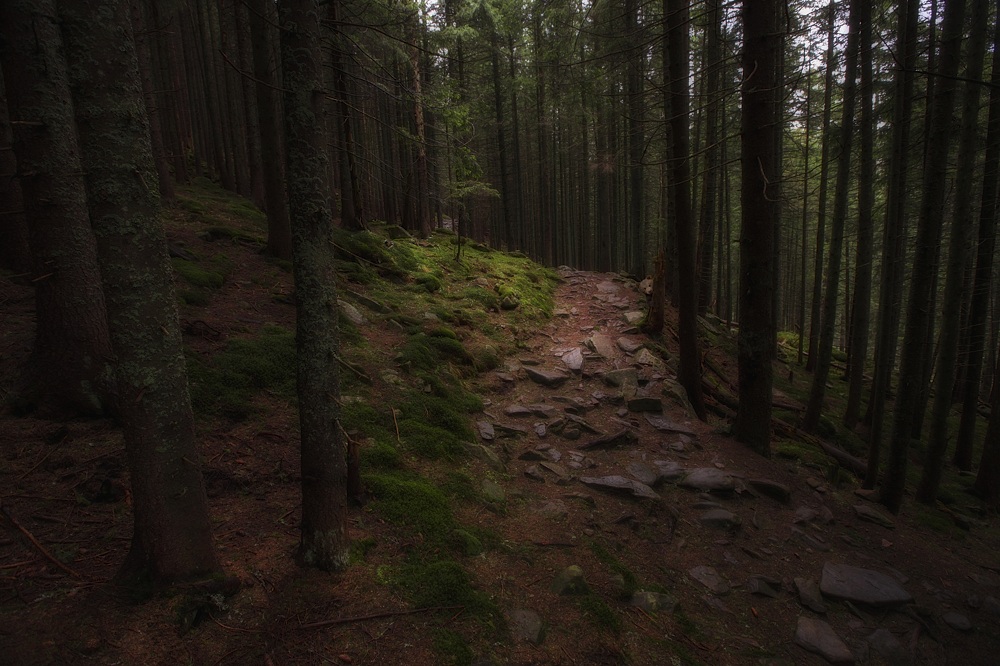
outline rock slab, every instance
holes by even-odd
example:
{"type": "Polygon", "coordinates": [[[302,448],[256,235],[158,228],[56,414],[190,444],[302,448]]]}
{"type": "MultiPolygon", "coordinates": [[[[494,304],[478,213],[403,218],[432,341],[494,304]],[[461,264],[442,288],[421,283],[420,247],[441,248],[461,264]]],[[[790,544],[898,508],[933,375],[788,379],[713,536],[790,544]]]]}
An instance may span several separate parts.
{"type": "Polygon", "coordinates": [[[795,642],[806,650],[819,654],[832,663],[854,663],[854,657],[851,651],[828,623],[824,621],[804,616],[799,616],[795,636],[795,642]]]}
{"type": "Polygon", "coordinates": [[[831,597],[876,606],[889,606],[908,603],[913,600],[912,596],[894,579],[882,573],[848,565],[825,562],[820,585],[822,593],[831,597]]]}

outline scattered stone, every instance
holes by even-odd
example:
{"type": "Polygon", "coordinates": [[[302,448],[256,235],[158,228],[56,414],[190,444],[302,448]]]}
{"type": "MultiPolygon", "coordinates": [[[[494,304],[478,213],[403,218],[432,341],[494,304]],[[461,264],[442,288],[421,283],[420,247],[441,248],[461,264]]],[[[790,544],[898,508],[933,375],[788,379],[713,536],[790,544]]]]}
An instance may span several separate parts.
{"type": "Polygon", "coordinates": [[[893,633],[884,628],[879,628],[866,638],[866,641],[873,652],[888,663],[895,664],[900,664],[907,663],[909,660],[905,650],[901,642],[897,639],[893,633]]]}
{"type": "Polygon", "coordinates": [[[533,449],[529,449],[521,453],[518,457],[518,459],[526,461],[540,461],[548,459],[547,448],[542,446],[540,446],[533,449]]]}
{"type": "Polygon", "coordinates": [[[704,603],[712,609],[728,614],[732,614],[731,608],[721,600],[714,596],[704,595],[701,598],[704,603]]]}
{"type": "Polygon", "coordinates": [[[579,439],[582,433],[580,428],[575,426],[568,426],[559,434],[565,439],[574,441],[579,439]]]}
{"type": "Polygon", "coordinates": [[[828,486],[821,481],[813,477],[807,477],[806,482],[813,490],[819,493],[824,494],[828,492],[828,486]]]}
{"type": "Polygon", "coordinates": [[[616,294],[619,290],[619,285],[613,282],[609,281],[603,281],[597,284],[597,288],[599,293],[608,294],[616,294]]]}
{"type": "Polygon", "coordinates": [[[662,395],[681,407],[690,418],[694,413],[686,390],[680,383],[673,379],[665,378],[663,381],[662,395]]]}
{"type": "Polygon", "coordinates": [[[544,477],[541,472],[537,465],[531,465],[524,470],[524,475],[530,479],[540,482],[544,483],[544,477]]]}
{"type": "Polygon", "coordinates": [[[545,635],[545,631],[541,618],[536,612],[525,609],[519,609],[511,612],[511,620],[512,634],[516,640],[522,640],[538,646],[543,642],[545,635]]]}
{"type": "Polygon", "coordinates": [[[494,423],[493,425],[498,437],[508,438],[517,437],[530,434],[526,428],[518,426],[499,423],[494,423]]]}
{"type": "Polygon", "coordinates": [[[890,517],[876,509],[868,505],[862,504],[852,506],[858,518],[883,526],[890,529],[894,529],[894,520],[890,517]]]}
{"type": "Polygon", "coordinates": [[[585,594],[589,591],[582,569],[577,565],[571,565],[562,571],[555,579],[549,588],[557,594],[564,595],[574,595],[585,594]]]}
{"type": "Polygon", "coordinates": [[[557,477],[559,481],[565,481],[569,480],[570,476],[567,470],[562,466],[556,463],[544,461],[540,463],[540,467],[541,467],[553,474],[557,477]]]}
{"type": "Polygon", "coordinates": [[[769,582],[760,577],[755,576],[748,579],[745,585],[745,587],[749,593],[772,598],[778,598],[779,594],[769,582]]]}
{"type": "Polygon", "coordinates": [[[656,467],[659,474],[658,482],[672,482],[677,480],[684,476],[687,472],[686,468],[681,467],[680,464],[674,461],[658,460],[652,462],[656,467]]]}
{"type": "Polygon", "coordinates": [[[796,577],[793,582],[799,597],[799,600],[802,605],[819,614],[825,614],[827,610],[819,587],[814,580],[796,577]]]}
{"type": "Polygon", "coordinates": [[[874,571],[848,565],[825,562],[820,587],[822,592],[831,597],[878,606],[886,606],[912,602],[912,596],[893,579],[887,575],[874,571]]]}
{"type": "Polygon", "coordinates": [[[715,492],[732,492],[735,488],[735,481],[732,476],[721,470],[714,468],[698,468],[690,470],[677,484],[683,487],[704,491],[715,492]]]}
{"type": "Polygon", "coordinates": [[[689,570],[689,575],[717,595],[726,595],[730,590],[730,586],[728,582],[718,574],[714,568],[706,566],[697,566],[689,570]]]}
{"type": "Polygon", "coordinates": [[[502,487],[494,481],[486,477],[481,484],[483,498],[490,502],[497,503],[503,503],[506,499],[506,494],[502,487]]]}
{"type": "Polygon", "coordinates": [[[624,429],[614,433],[598,438],[579,447],[586,450],[601,448],[611,448],[621,445],[634,445],[638,439],[634,431],[628,429],[624,429]]]}
{"type": "Polygon", "coordinates": [[[633,338],[623,336],[618,338],[616,341],[617,346],[624,352],[631,354],[642,348],[643,343],[633,338]]]}
{"type": "Polygon", "coordinates": [[[791,530],[794,536],[803,544],[807,547],[822,552],[827,552],[832,549],[828,542],[820,536],[809,534],[795,526],[791,526],[791,530]]]}
{"type": "Polygon", "coordinates": [[[338,300],[338,305],[341,313],[352,323],[357,326],[367,323],[366,319],[358,309],[353,305],[342,300],[338,300]]]}
{"type": "Polygon", "coordinates": [[[947,611],[941,617],[942,621],[949,626],[958,631],[965,632],[971,631],[972,625],[968,617],[955,611],[947,611]]]}
{"type": "Polygon", "coordinates": [[[627,401],[627,409],[631,412],[654,412],[659,413],[663,411],[663,407],[662,402],[659,398],[647,396],[635,396],[627,401]]]}
{"type": "Polygon", "coordinates": [[[603,334],[598,333],[593,335],[585,341],[585,345],[592,351],[602,357],[609,359],[614,358],[614,348],[610,338],[603,334]]]}
{"type": "Polygon", "coordinates": [[[582,429],[592,434],[601,435],[604,433],[581,417],[576,415],[566,413],[565,418],[569,421],[578,425],[582,429]]]}
{"type": "Polygon", "coordinates": [[[517,380],[515,378],[512,374],[505,372],[494,372],[495,376],[501,381],[505,383],[513,383],[517,380]]]}
{"type": "Polygon", "coordinates": [[[601,477],[580,477],[579,481],[587,486],[602,490],[617,492],[626,492],[637,498],[646,499],[660,499],[660,496],[651,488],[647,485],[635,480],[616,475],[601,477]]]}
{"type": "Polygon", "coordinates": [[[854,663],[854,656],[848,647],[827,622],[805,616],[799,616],[795,636],[795,643],[809,651],[819,654],[832,663],[854,663]]]}
{"type": "Polygon", "coordinates": [[[580,348],[576,347],[562,355],[561,359],[568,369],[575,373],[581,373],[584,363],[584,358],[580,348]]]}
{"type": "Polygon", "coordinates": [[[720,509],[710,509],[702,514],[698,519],[703,525],[733,531],[740,529],[742,521],[739,516],[727,510],[719,508],[720,509]]]}
{"type": "Polygon", "coordinates": [[[512,404],[505,408],[504,412],[506,416],[517,417],[528,416],[532,414],[532,410],[520,404],[512,404]]]}
{"type": "Polygon", "coordinates": [[[660,474],[650,466],[642,462],[634,461],[627,465],[626,471],[642,483],[648,486],[654,486],[660,479],[660,474]]]}
{"type": "Polygon", "coordinates": [[[492,424],[487,421],[478,421],[477,426],[480,436],[485,441],[493,441],[495,438],[495,430],[492,424]]]}
{"type": "Polygon", "coordinates": [[[568,375],[560,371],[552,371],[529,367],[524,367],[524,370],[530,379],[544,386],[555,388],[559,387],[568,379],[568,375]]]}
{"type": "Polygon", "coordinates": [[[648,612],[653,612],[660,610],[671,612],[675,609],[678,603],[676,599],[666,594],[642,590],[638,590],[633,593],[630,603],[633,606],[648,612]]]}
{"type": "Polygon", "coordinates": [[[696,433],[689,428],[665,417],[646,413],[645,417],[646,421],[656,429],[661,432],[679,433],[696,437],[696,433]]]}
{"type": "Polygon", "coordinates": [[[664,368],[664,363],[660,358],[648,349],[643,348],[634,357],[633,362],[639,365],[658,368],[664,368]]]}
{"type": "Polygon", "coordinates": [[[777,482],[765,479],[748,479],[747,484],[759,493],[782,503],[786,503],[790,501],[790,489],[786,486],[777,482]]]}
{"type": "Polygon", "coordinates": [[[602,377],[603,381],[608,385],[614,387],[633,386],[637,386],[638,382],[638,374],[635,368],[627,368],[623,369],[618,369],[605,372],[602,377]]]}
{"type": "Polygon", "coordinates": [[[484,462],[491,468],[497,471],[503,471],[506,467],[497,452],[490,448],[477,443],[466,443],[465,447],[471,456],[484,462]]]}
{"type": "Polygon", "coordinates": [[[623,314],[623,318],[626,324],[630,326],[635,326],[642,322],[645,317],[645,313],[638,311],[628,311],[623,314]]]}
{"type": "Polygon", "coordinates": [[[527,409],[534,415],[540,418],[553,419],[557,417],[559,413],[555,407],[544,404],[533,404],[527,405],[527,409]]]}
{"type": "Polygon", "coordinates": [[[560,500],[552,500],[543,505],[539,510],[539,513],[543,516],[559,522],[563,521],[569,516],[569,511],[565,503],[560,500]]]}
{"type": "Polygon", "coordinates": [[[547,428],[546,424],[542,423],[537,423],[539,424],[535,424],[534,429],[535,434],[540,438],[545,438],[547,435],[547,428]]]}

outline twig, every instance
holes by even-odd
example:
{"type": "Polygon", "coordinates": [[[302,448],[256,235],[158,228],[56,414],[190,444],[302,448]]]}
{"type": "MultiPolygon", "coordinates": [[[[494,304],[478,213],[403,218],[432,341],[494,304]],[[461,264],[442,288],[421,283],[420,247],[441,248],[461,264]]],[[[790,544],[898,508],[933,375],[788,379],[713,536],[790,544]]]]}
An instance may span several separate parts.
{"type": "Polygon", "coordinates": [[[39,461],[28,470],[14,480],[19,481],[25,478],[33,472],[47,460],[48,458],[57,447],[53,445],[39,461]]]}
{"type": "Polygon", "coordinates": [[[305,630],[352,623],[389,617],[416,614],[430,612],[455,610],[464,609],[464,606],[439,606],[435,607],[427,607],[402,611],[391,611],[366,615],[332,619],[300,625],[298,629],[305,630]]]}
{"type": "Polygon", "coordinates": [[[4,506],[0,502],[0,511],[7,520],[24,535],[41,554],[62,570],[73,577],[83,579],[82,575],[67,566],[51,555],[45,547],[26,529],[10,514],[4,506]]]}
{"type": "Polygon", "coordinates": [[[398,423],[396,417],[396,410],[393,408],[391,408],[391,411],[395,428],[395,432],[397,441],[397,443],[401,443],[398,423]]]}

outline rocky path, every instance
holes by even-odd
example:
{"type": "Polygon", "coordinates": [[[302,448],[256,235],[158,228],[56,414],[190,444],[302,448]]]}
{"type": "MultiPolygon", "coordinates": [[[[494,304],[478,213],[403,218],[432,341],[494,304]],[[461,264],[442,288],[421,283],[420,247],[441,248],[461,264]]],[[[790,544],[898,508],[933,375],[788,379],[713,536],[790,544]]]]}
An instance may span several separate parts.
{"type": "Polygon", "coordinates": [[[646,304],[635,282],[616,276],[563,270],[555,318],[490,378],[475,453],[493,469],[483,482],[483,495],[506,509],[485,519],[505,540],[530,552],[482,566],[478,574],[498,586],[517,640],[516,663],[566,663],[570,652],[596,663],[683,663],[686,658],[699,663],[995,663],[1000,643],[1000,579],[985,553],[962,554],[972,543],[939,557],[944,549],[927,543],[927,530],[915,533],[846,488],[832,488],[822,471],[793,462],[757,458],[725,436],[723,423],[701,423],[692,417],[668,351],[653,343],[636,328],[646,304]],[[593,631],[601,604],[625,620],[616,632],[593,631]]]}

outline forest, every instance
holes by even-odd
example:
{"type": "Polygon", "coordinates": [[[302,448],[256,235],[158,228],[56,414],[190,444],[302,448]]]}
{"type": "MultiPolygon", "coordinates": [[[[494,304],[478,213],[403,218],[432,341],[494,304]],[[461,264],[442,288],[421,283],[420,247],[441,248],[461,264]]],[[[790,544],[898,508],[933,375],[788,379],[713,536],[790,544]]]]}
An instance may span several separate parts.
{"type": "Polygon", "coordinates": [[[1000,195],[1000,1],[974,0],[661,0],[2,0],[0,29],[0,525],[0,643],[18,663],[664,663],[840,663],[987,663],[1000,644],[1000,259],[996,241],[1000,195]],[[876,597],[857,596],[855,576],[865,577],[876,597]]]}

